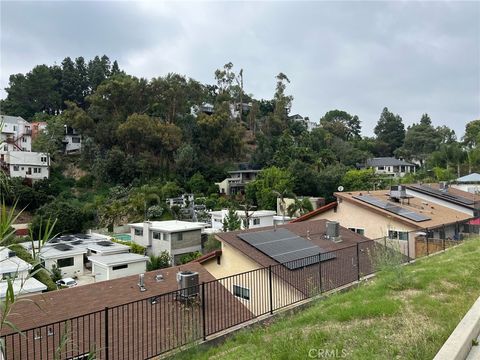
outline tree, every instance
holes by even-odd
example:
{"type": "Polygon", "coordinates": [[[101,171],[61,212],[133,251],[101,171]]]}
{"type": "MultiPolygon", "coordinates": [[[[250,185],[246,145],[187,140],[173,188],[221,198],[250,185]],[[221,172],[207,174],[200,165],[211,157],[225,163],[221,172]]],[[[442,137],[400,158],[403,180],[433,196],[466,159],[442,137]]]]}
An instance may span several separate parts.
{"type": "Polygon", "coordinates": [[[360,121],[357,115],[353,116],[344,111],[338,110],[331,110],[326,113],[320,120],[320,126],[324,128],[327,131],[343,140],[348,141],[354,139],[360,139],[360,134],[361,128],[360,121]]]}
{"type": "Polygon", "coordinates": [[[382,112],[379,120],[374,130],[374,132],[377,137],[377,141],[385,143],[387,146],[389,156],[393,155],[394,151],[402,146],[404,142],[405,136],[405,129],[403,124],[402,119],[399,115],[395,115],[391,112],[385,107],[382,112]]]}
{"type": "Polygon", "coordinates": [[[46,227],[48,221],[56,219],[55,225],[53,229],[54,233],[60,233],[64,234],[73,233],[81,233],[86,229],[88,220],[89,220],[81,208],[61,199],[57,199],[40,207],[36,213],[32,221],[31,228],[34,233],[39,231],[39,229],[46,227]]]}
{"type": "Polygon", "coordinates": [[[274,192],[275,191],[279,193],[291,193],[293,186],[293,175],[288,170],[275,167],[271,167],[262,170],[254,181],[247,184],[246,189],[246,194],[248,198],[253,200],[257,205],[259,209],[276,209],[276,201],[277,197],[274,192]]]}
{"type": "Polygon", "coordinates": [[[50,272],[50,276],[52,280],[52,281],[56,283],[58,281],[62,279],[62,273],[60,269],[54,264],[53,264],[51,269],[50,272]]]}
{"type": "Polygon", "coordinates": [[[428,114],[423,114],[419,123],[409,126],[406,132],[405,138],[403,146],[396,151],[397,156],[409,159],[415,159],[420,161],[421,166],[423,166],[426,159],[431,153],[437,149],[441,141],[441,136],[431,124],[431,120],[428,114]]]}
{"type": "Polygon", "coordinates": [[[300,199],[296,197],[294,197],[294,202],[289,205],[287,209],[288,216],[292,218],[292,217],[297,216],[301,216],[311,211],[313,211],[313,207],[311,203],[308,198],[304,198],[300,199]]]}
{"type": "Polygon", "coordinates": [[[473,148],[480,144],[480,118],[479,120],[475,120],[470,122],[466,124],[465,130],[465,134],[463,138],[464,145],[470,148],[473,148]]]}
{"type": "Polygon", "coordinates": [[[361,170],[350,170],[346,172],[341,181],[342,185],[346,191],[350,191],[367,190],[374,189],[376,182],[376,178],[375,173],[373,169],[363,169],[361,170]]]}
{"type": "Polygon", "coordinates": [[[224,232],[237,230],[241,228],[241,221],[235,210],[233,208],[229,208],[228,213],[224,219],[223,224],[223,230],[224,232]]]}

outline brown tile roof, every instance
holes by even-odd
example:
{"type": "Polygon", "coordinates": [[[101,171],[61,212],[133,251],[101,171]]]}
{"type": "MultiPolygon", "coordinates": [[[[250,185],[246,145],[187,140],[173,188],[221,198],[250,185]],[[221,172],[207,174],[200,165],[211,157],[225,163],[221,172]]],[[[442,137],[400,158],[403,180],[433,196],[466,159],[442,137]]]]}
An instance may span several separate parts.
{"type": "Polygon", "coordinates": [[[203,263],[207,261],[218,257],[221,256],[222,252],[222,250],[215,250],[202,256],[192,261],[192,262],[203,263]]]}
{"type": "Polygon", "coordinates": [[[405,218],[354,198],[354,196],[365,195],[369,195],[385,202],[391,202],[389,196],[389,190],[378,190],[373,191],[337,192],[333,194],[338,198],[349,202],[374,212],[393,218],[398,221],[406,224],[416,229],[433,228],[443,225],[467,220],[471,217],[464,213],[436,204],[430,204],[426,205],[424,200],[416,197],[405,200],[403,204],[395,203],[396,205],[427,216],[432,219],[429,220],[418,222],[405,218]]]}
{"type": "MultiPolygon", "coordinates": [[[[28,352],[33,357],[34,352],[42,353],[43,358],[53,358],[53,352],[60,343],[62,335],[67,328],[72,338],[62,353],[62,357],[70,358],[88,352],[93,346],[97,351],[97,358],[105,358],[105,308],[108,306],[110,359],[149,358],[199,338],[203,335],[203,320],[202,306],[205,306],[205,334],[209,335],[251,319],[255,316],[199,263],[190,263],[184,265],[145,273],[145,286],[147,290],[142,292],[138,289],[138,275],[36,295],[22,299],[15,304],[9,319],[16,327],[24,332],[24,336],[17,334],[7,337],[6,344],[10,352],[6,359],[17,358],[23,349],[23,357],[28,352]],[[181,270],[198,271],[200,283],[205,282],[205,298],[202,299],[201,285],[199,296],[189,303],[177,300],[177,291],[176,273],[181,270]],[[157,282],[154,277],[158,274],[163,274],[163,281],[157,282]],[[54,335],[49,336],[50,329],[54,335]],[[35,339],[39,335],[43,338],[35,339]]],[[[4,328],[2,335],[15,333],[9,328],[4,328]]]]}
{"type": "MultiPolygon", "coordinates": [[[[292,223],[277,226],[280,228],[285,228],[299,236],[305,238],[307,237],[307,231],[309,231],[309,236],[312,243],[319,246],[327,251],[331,251],[338,250],[355,245],[363,242],[370,241],[369,239],[340,226],[340,234],[343,240],[338,243],[325,239],[327,220],[320,220],[292,223]]],[[[261,266],[266,266],[278,264],[275,260],[260,251],[237,236],[237,234],[247,232],[255,232],[274,229],[274,226],[257,228],[240,231],[236,231],[223,233],[217,233],[216,236],[219,240],[225,242],[252,259],[261,266]]]]}
{"type": "Polygon", "coordinates": [[[315,216],[323,213],[329,210],[333,209],[337,207],[337,202],[333,202],[318,208],[299,217],[289,222],[292,223],[301,222],[309,219],[315,216]]]}

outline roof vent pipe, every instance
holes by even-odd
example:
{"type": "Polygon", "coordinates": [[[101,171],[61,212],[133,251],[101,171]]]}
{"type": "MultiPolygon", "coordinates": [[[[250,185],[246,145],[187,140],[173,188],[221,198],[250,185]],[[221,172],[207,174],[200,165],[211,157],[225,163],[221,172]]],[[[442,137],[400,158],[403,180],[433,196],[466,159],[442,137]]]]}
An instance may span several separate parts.
{"type": "Polygon", "coordinates": [[[138,285],[140,289],[141,292],[147,291],[146,290],[144,282],[144,274],[140,274],[139,277],[139,281],[138,285]]]}

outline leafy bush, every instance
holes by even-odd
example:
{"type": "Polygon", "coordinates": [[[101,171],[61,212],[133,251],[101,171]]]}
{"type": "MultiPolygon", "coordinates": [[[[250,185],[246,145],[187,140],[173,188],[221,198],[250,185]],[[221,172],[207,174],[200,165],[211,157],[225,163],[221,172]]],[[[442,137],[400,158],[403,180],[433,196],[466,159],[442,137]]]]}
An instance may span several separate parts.
{"type": "Polygon", "coordinates": [[[151,255],[147,264],[147,271],[151,271],[159,269],[166,268],[171,266],[171,258],[168,252],[166,251],[162,251],[159,256],[151,255]]]}
{"type": "Polygon", "coordinates": [[[196,251],[197,252],[192,252],[181,256],[179,262],[179,264],[185,264],[190,262],[202,256],[202,255],[200,252],[196,251]]]}
{"type": "Polygon", "coordinates": [[[50,276],[52,280],[52,281],[56,283],[57,281],[62,279],[62,273],[60,269],[54,264],[52,267],[50,276]]]}
{"type": "Polygon", "coordinates": [[[214,234],[210,234],[207,241],[205,242],[204,246],[204,250],[206,253],[211,252],[218,249],[221,249],[221,242],[216,239],[214,234]]]}
{"type": "Polygon", "coordinates": [[[118,239],[112,238],[112,241],[117,243],[129,246],[131,248],[131,252],[137,254],[141,254],[141,255],[145,254],[146,250],[146,248],[132,241],[123,241],[118,239]]]}

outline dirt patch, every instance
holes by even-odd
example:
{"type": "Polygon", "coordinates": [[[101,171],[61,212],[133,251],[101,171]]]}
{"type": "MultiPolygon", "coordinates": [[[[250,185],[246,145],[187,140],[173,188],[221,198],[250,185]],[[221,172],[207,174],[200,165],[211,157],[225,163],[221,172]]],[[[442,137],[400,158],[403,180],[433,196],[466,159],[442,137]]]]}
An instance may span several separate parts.
{"type": "Polygon", "coordinates": [[[393,296],[394,299],[398,299],[402,301],[406,301],[410,300],[414,297],[421,293],[421,291],[416,289],[405,289],[407,290],[399,291],[393,296]]]}
{"type": "Polygon", "coordinates": [[[67,168],[63,171],[63,175],[66,177],[75,178],[73,179],[78,180],[83,177],[89,174],[88,173],[88,172],[79,168],[73,164],[68,164],[67,168]]]}

